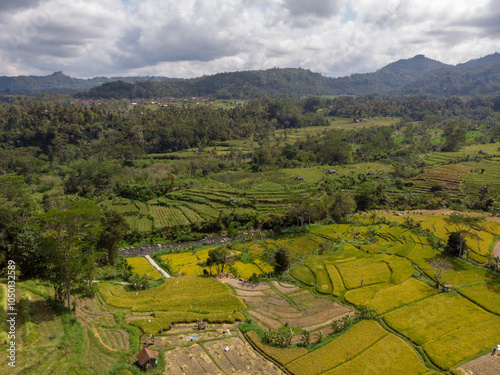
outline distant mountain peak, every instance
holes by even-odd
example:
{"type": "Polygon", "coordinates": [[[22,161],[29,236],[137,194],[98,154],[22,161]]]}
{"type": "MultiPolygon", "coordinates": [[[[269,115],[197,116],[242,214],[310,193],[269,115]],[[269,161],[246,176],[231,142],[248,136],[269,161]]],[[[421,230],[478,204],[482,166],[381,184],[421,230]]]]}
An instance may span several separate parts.
{"type": "Polygon", "coordinates": [[[471,67],[480,65],[484,64],[500,62],[500,53],[496,52],[495,53],[476,59],[469,60],[468,62],[461,64],[456,65],[458,66],[462,66],[471,67]]]}

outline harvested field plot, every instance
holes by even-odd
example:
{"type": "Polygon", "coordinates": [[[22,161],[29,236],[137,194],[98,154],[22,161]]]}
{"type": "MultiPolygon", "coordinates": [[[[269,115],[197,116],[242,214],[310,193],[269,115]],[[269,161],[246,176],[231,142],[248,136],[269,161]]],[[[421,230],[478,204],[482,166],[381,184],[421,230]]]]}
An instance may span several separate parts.
{"type": "Polygon", "coordinates": [[[296,285],[284,283],[273,280],[272,282],[271,280],[272,285],[279,291],[282,293],[287,294],[295,292],[300,290],[300,287],[294,286],[296,285]]]}
{"type": "Polygon", "coordinates": [[[229,374],[276,374],[281,372],[276,366],[256,354],[252,348],[239,337],[234,337],[226,339],[208,342],[204,344],[206,349],[212,356],[223,371],[229,374]],[[227,352],[224,348],[228,348],[227,352]]]}
{"type": "Polygon", "coordinates": [[[165,352],[166,368],[165,367],[166,373],[174,375],[195,374],[202,374],[207,373],[212,374],[216,374],[220,372],[219,368],[199,344],[194,344],[189,347],[178,347],[169,351],[165,352]]]}
{"type": "Polygon", "coordinates": [[[224,373],[228,374],[255,375],[263,374],[276,375],[283,373],[277,366],[258,355],[250,345],[245,342],[238,336],[226,338],[206,336],[208,334],[202,334],[198,336],[200,342],[187,346],[177,347],[165,352],[166,368],[166,373],[171,374],[217,374],[224,373]]]}
{"type": "Polygon", "coordinates": [[[499,356],[493,356],[489,353],[485,355],[463,364],[458,367],[457,370],[465,374],[497,375],[500,373],[500,360],[499,356]]]}
{"type": "MultiPolygon", "coordinates": [[[[271,282],[272,287],[266,283],[259,283],[255,284],[242,282],[232,279],[225,280],[235,287],[236,294],[242,298],[249,307],[248,314],[255,319],[261,328],[268,329],[268,328],[277,329],[284,325],[296,328],[307,328],[312,331],[328,329],[324,332],[330,333],[330,325],[335,319],[339,319],[346,315],[354,314],[352,309],[334,302],[329,299],[314,296],[310,291],[293,286],[289,284],[285,287],[276,281],[271,282]]],[[[299,338],[298,336],[294,340],[295,343],[299,338]]]]}

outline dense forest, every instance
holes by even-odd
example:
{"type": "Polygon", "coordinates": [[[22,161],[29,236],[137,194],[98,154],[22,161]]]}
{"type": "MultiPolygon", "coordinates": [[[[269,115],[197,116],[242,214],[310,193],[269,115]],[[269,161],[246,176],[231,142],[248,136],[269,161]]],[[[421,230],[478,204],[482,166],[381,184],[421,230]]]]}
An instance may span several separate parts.
{"type": "MultiPolygon", "coordinates": [[[[450,195],[442,183],[434,182],[424,192],[416,190],[415,177],[424,174],[429,165],[424,156],[430,153],[455,152],[470,144],[492,144],[500,141],[500,97],[449,98],[445,99],[394,98],[375,95],[358,97],[309,97],[300,101],[284,97],[274,100],[266,97],[238,103],[204,103],[186,102],[167,105],[131,105],[125,100],[109,100],[93,104],[78,103],[66,96],[43,95],[38,97],[5,96],[0,107],[0,195],[3,209],[0,227],[2,262],[14,256],[25,272],[37,272],[44,236],[66,220],[79,217],[75,229],[86,235],[90,252],[99,245],[110,252],[116,252],[117,241],[125,238],[131,243],[159,239],[199,238],[195,234],[249,228],[270,228],[333,219],[340,222],[352,210],[385,209],[435,208],[443,207],[495,211],[499,205],[497,181],[470,189],[457,195],[450,195]],[[212,198],[228,207],[200,221],[177,225],[160,225],[159,216],[146,228],[127,228],[113,240],[112,229],[131,219],[113,211],[105,202],[126,199],[153,207],[165,206],[180,207],[187,201],[208,205],[208,200],[191,188],[206,177],[217,184],[224,183],[229,193],[243,198],[212,198]],[[244,184],[232,183],[228,178],[238,174],[250,181],[289,168],[303,171],[307,168],[370,165],[361,172],[324,176],[314,184],[295,185],[298,181],[265,182],[274,189],[284,189],[278,210],[266,212],[258,208],[262,201],[245,195],[244,184]],[[370,118],[392,118],[388,123],[370,127],[370,118]],[[320,129],[314,133],[302,133],[308,129],[320,129]],[[186,149],[192,156],[183,158],[186,149]]],[[[457,163],[475,159],[470,156],[451,159],[446,163],[457,163]]],[[[104,252],[100,261],[112,259],[104,252]]],[[[487,159],[495,153],[480,156],[487,159]]]]}

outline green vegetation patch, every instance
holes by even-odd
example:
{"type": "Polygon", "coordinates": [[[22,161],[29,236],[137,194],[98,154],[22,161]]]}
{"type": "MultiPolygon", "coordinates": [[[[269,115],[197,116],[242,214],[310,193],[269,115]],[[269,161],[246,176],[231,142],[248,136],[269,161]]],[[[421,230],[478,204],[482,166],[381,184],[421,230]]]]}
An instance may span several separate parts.
{"type": "Polygon", "coordinates": [[[191,323],[198,322],[202,320],[209,323],[233,323],[236,321],[241,321],[245,318],[243,314],[239,312],[210,313],[206,314],[200,313],[181,311],[171,311],[167,312],[156,312],[152,318],[150,315],[137,319],[131,319],[130,324],[138,327],[149,333],[155,333],[161,330],[168,330],[170,324],[187,323],[191,323]]]}
{"type": "Polygon", "coordinates": [[[308,257],[305,263],[314,275],[316,280],[315,287],[317,292],[324,294],[332,294],[333,290],[329,275],[326,269],[324,264],[316,257],[308,257]]]}
{"type": "Polygon", "coordinates": [[[289,270],[289,274],[296,279],[304,284],[308,286],[314,286],[316,282],[315,276],[314,275],[308,267],[304,265],[298,265],[289,270]]]}
{"type": "Polygon", "coordinates": [[[326,345],[290,363],[287,368],[293,375],[316,375],[328,370],[354,358],[361,352],[389,334],[376,321],[361,321],[345,333],[326,345]]]}
{"type": "Polygon", "coordinates": [[[390,281],[395,284],[399,284],[410,278],[415,271],[415,269],[411,263],[407,259],[396,256],[389,256],[383,260],[388,264],[390,269],[392,273],[390,281]]]}
{"type": "Polygon", "coordinates": [[[335,266],[335,265],[325,263],[325,268],[328,273],[329,276],[331,281],[333,290],[332,293],[335,296],[339,296],[345,291],[345,287],[340,274],[338,270],[335,266]]]}

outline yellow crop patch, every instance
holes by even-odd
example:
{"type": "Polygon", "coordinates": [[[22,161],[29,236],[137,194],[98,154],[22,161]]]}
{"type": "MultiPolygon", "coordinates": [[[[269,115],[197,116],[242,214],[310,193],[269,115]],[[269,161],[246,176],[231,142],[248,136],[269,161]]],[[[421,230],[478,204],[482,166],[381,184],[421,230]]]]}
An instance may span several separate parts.
{"type": "Polygon", "coordinates": [[[488,284],[483,284],[467,287],[462,288],[458,290],[458,292],[479,305],[485,309],[493,313],[500,315],[500,283],[490,283],[488,284]]]}
{"type": "Polygon", "coordinates": [[[391,277],[391,272],[387,264],[375,258],[371,259],[363,259],[345,263],[338,263],[336,266],[342,276],[346,288],[351,289],[360,288],[358,287],[389,281],[391,277]]]}
{"type": "Polygon", "coordinates": [[[251,331],[246,334],[248,339],[263,352],[274,360],[282,365],[285,365],[294,360],[307,354],[308,352],[306,348],[300,348],[296,347],[292,348],[283,348],[283,349],[267,345],[262,342],[256,332],[251,331]]]}
{"type": "Polygon", "coordinates": [[[287,368],[293,375],[316,375],[328,370],[354,358],[361,352],[384,337],[389,334],[379,324],[374,321],[362,321],[330,343],[290,363],[287,368]]]}
{"type": "Polygon", "coordinates": [[[127,258],[127,263],[132,266],[132,271],[142,276],[148,275],[152,277],[153,279],[157,279],[162,277],[160,273],[156,270],[146,258],[142,257],[134,257],[132,258],[127,258]]]}
{"type": "Polygon", "coordinates": [[[415,351],[406,343],[395,335],[391,334],[382,339],[353,359],[325,373],[329,375],[346,375],[359,374],[382,375],[391,374],[418,375],[423,374],[429,371],[421,362],[415,351]]]}
{"type": "Polygon", "coordinates": [[[367,301],[367,304],[371,307],[376,309],[379,314],[383,314],[389,311],[430,296],[437,294],[437,291],[433,288],[422,282],[415,279],[408,279],[404,283],[381,290],[375,293],[371,300],[367,301]]]}

